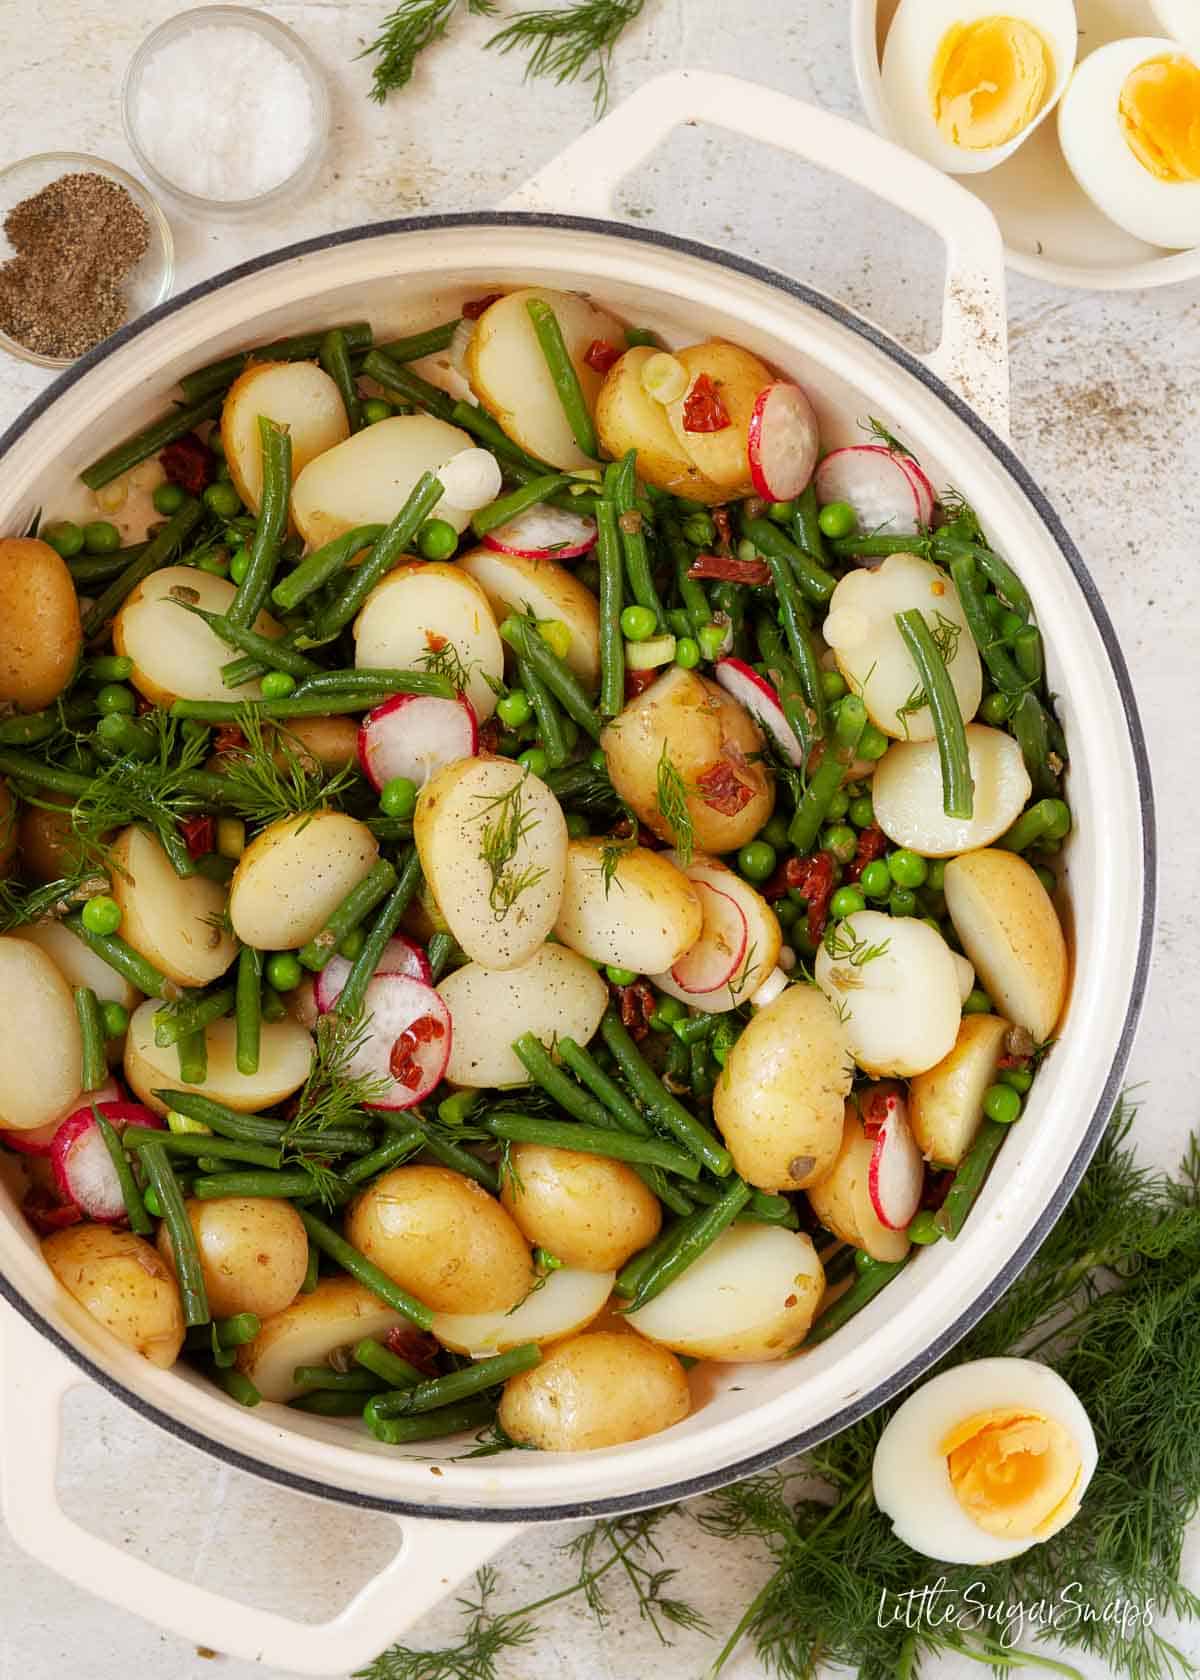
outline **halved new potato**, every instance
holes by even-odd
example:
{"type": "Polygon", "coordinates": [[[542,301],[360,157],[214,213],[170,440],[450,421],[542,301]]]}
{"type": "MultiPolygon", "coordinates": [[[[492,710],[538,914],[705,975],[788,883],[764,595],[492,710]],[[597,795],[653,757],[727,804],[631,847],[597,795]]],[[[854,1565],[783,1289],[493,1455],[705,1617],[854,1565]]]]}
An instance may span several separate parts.
{"type": "Polygon", "coordinates": [[[928,857],[952,856],[989,845],[1015,822],[1030,796],[1032,785],[1018,742],[1004,731],[973,723],[965,728],[974,790],[972,818],[966,820],[950,818],[945,815],[942,777],[937,743],[933,740],[894,743],[876,766],[870,789],[876,822],[895,845],[911,848],[928,857]]]}
{"type": "Polygon", "coordinates": [[[110,1225],[86,1223],[53,1233],[42,1242],[42,1256],[64,1289],[117,1339],[158,1367],[169,1368],[179,1355],[185,1335],[184,1315],[176,1281],[169,1267],[146,1239],[110,1225]]]}
{"type": "Polygon", "coordinates": [[[335,381],[315,362],[251,363],[229,389],[221,414],[220,434],[231,478],[244,503],[257,513],[261,502],[263,476],[259,416],[265,416],[288,429],[291,441],[291,470],[294,485],[306,465],[347,438],[350,425],[335,381]]]}
{"type": "Polygon", "coordinates": [[[769,819],[774,805],[774,781],[764,761],[765,739],[749,712],[714,682],[675,665],[628,705],[603,731],[601,741],[613,786],[648,828],[676,846],[681,839],[668,808],[676,795],[687,808],[695,850],[716,853],[732,851],[752,839],[769,819]]]}
{"type": "Polygon", "coordinates": [[[45,1125],[66,1112],[80,1092],[82,1051],[80,1031],[71,989],[50,956],[37,945],[22,939],[0,936],[0,1006],[5,1028],[0,1037],[0,1128],[24,1132],[45,1125]]]}
{"type": "Polygon", "coordinates": [[[544,782],[511,759],[479,756],[450,764],[433,776],[419,794],[414,819],[414,837],[424,873],[451,932],[467,955],[486,968],[512,970],[528,962],[554,926],[563,896],[567,851],[567,828],[560,806],[544,782]]]}
{"type": "Polygon", "coordinates": [[[594,690],[599,683],[599,607],[595,595],[564,566],[554,561],[512,555],[480,547],[458,557],[455,568],[467,573],[482,587],[498,622],[511,613],[532,612],[539,621],[553,620],[565,624],[571,635],[564,659],[584,684],[594,690]]]}
{"type": "Polygon", "coordinates": [[[495,684],[503,677],[504,649],[488,598],[478,582],[453,563],[405,563],[387,575],[366,600],[354,623],[355,665],[359,668],[420,668],[431,653],[452,648],[466,676],[464,690],[481,723],[491,717],[496,705],[495,684]]]}
{"type": "MultiPolygon", "coordinates": [[[[684,872],[690,881],[713,889],[734,902],[745,921],[746,935],[744,955],[728,981],[713,991],[691,992],[685,989],[670,971],[654,973],[650,976],[657,988],[704,1013],[723,1013],[731,1011],[751,999],[775,968],[782,945],[782,931],[775,913],[762,894],[717,858],[697,854],[684,872]]],[[[677,854],[668,854],[677,864],[680,860],[677,854]]],[[[702,894],[702,906],[708,902],[707,896],[702,894]]]]}
{"type": "Polygon", "coordinates": [[[840,1013],[854,1059],[863,1070],[875,1076],[912,1076],[932,1067],[947,1054],[955,1042],[961,1015],[960,977],[954,954],[939,933],[916,918],[895,918],[870,910],[855,912],[837,924],[818,949],[814,965],[816,983],[840,1013]]]}
{"type": "Polygon", "coordinates": [[[556,467],[571,469],[595,464],[578,448],[525,305],[530,299],[539,298],[553,309],[587,406],[593,410],[604,378],[584,360],[591,345],[598,341],[618,349],[625,341],[622,325],[582,295],[539,288],[522,288],[498,299],[479,317],[466,354],[466,371],[475,394],[511,438],[532,455],[556,467]]]}
{"type": "Polygon", "coordinates": [[[737,1171],[752,1184],[769,1192],[806,1188],[828,1173],[840,1147],[843,1106],[852,1084],[853,1066],[846,1031],[832,1004],[813,987],[795,984],[754,1015],[728,1055],[713,1095],[713,1118],[732,1154],[737,1171]]]}
{"type": "MultiPolygon", "coordinates": [[[[180,599],[216,615],[227,612],[237,592],[233,583],[191,567],[171,566],[151,574],[132,591],[117,615],[113,628],[114,651],[133,660],[131,684],[153,704],[165,707],[177,699],[220,701],[259,698],[262,690],[258,679],[231,689],[222,682],[221,669],[237,656],[203,621],[178,603],[180,599]]],[[[274,639],[284,634],[282,628],[267,612],[260,612],[253,627],[258,634],[274,639]]]]}
{"type": "Polygon", "coordinates": [[[546,1251],[570,1267],[613,1272],[658,1236],[662,1215],[659,1200],[627,1163],[573,1150],[517,1142],[510,1150],[511,1171],[504,1174],[500,1200],[528,1241],[546,1251]]]}
{"type": "MultiPolygon", "coordinates": [[[[396,517],[423,473],[435,473],[456,455],[477,445],[467,432],[433,416],[414,414],[389,418],[366,428],[327,450],[294,477],[291,506],[293,520],[310,548],[317,548],[356,526],[371,523],[388,524],[396,517]]],[[[441,501],[433,511],[461,531],[471,515],[441,501]]]]}
{"type": "Polygon", "coordinates": [[[558,944],[544,944],[520,967],[501,971],[472,962],[447,975],[437,987],[451,1012],[453,1027],[451,1054],[445,1077],[453,1085],[472,1088],[517,1086],[528,1083],[528,1073],[511,1048],[514,1040],[529,1030],[548,1046],[563,1036],[585,1045],[595,1035],[608,1003],[608,987],[589,961],[558,944]]]}
{"type": "Polygon", "coordinates": [[[349,1276],[321,1277],[312,1293],[300,1295],[288,1306],[265,1321],[256,1339],[238,1349],[237,1365],[267,1401],[286,1402],[302,1391],[294,1380],[294,1370],[301,1365],[327,1364],[332,1353],[352,1347],[365,1338],[383,1338],[392,1328],[410,1328],[410,1321],[349,1276]]]}
{"type": "Polygon", "coordinates": [[[906,1232],[885,1226],[874,1211],[869,1188],[870,1163],[874,1145],[865,1133],[857,1103],[852,1099],[845,1104],[844,1126],[840,1149],[832,1169],[807,1191],[809,1203],[821,1224],[843,1240],[881,1262],[893,1262],[903,1259],[910,1246],[906,1232]]]}
{"type": "Polygon", "coordinates": [[[674,1354],[634,1336],[597,1330],[557,1343],[540,1365],[507,1381],[497,1415],[501,1427],[516,1444],[553,1452],[594,1450],[640,1440],[685,1419],[690,1409],[690,1392],[686,1372],[674,1354]]]}
{"type": "Polygon", "coordinates": [[[558,940],[591,960],[651,974],[668,967],[699,939],[704,917],[698,891],[669,855],[638,846],[614,849],[612,843],[599,838],[572,841],[568,846],[564,892],[554,930],[558,940]],[[606,858],[615,858],[615,867],[606,870],[606,858]]]}
{"type": "Polygon", "coordinates": [[[749,425],[757,397],[775,378],[765,363],[748,351],[722,340],[711,340],[673,352],[689,376],[686,392],[665,408],[675,440],[707,479],[724,492],[724,498],[747,495],[753,491],[748,452],[749,425]],[[729,424],[715,431],[690,430],[685,420],[690,400],[701,377],[707,377],[725,409],[729,424]]]}
{"type": "Polygon", "coordinates": [[[727,500],[727,490],[708,481],[688,453],[677,440],[664,406],[649,395],[642,381],[642,371],[647,361],[659,352],[645,345],[629,349],[606,374],[597,400],[595,418],[599,439],[606,454],[620,460],[631,448],[637,451],[637,471],[642,480],[675,495],[711,505],[727,500]]]}
{"type": "Polygon", "coordinates": [[[35,712],[49,705],[68,685],[77,667],[82,645],[80,610],[74,582],[64,560],[50,545],[36,538],[0,538],[0,703],[12,703],[22,712],[35,712]]]}
{"type": "Polygon", "coordinates": [[[586,1271],[565,1266],[549,1273],[531,1294],[514,1309],[476,1314],[436,1313],[431,1332],[445,1347],[479,1360],[532,1341],[544,1346],[579,1332],[599,1316],[607,1304],[616,1275],[612,1272],[586,1271]]]}
{"type": "Polygon", "coordinates": [[[983,1119],[983,1097],[994,1080],[1010,1023],[996,1015],[972,1013],[963,1017],[953,1049],[941,1062],[911,1080],[908,1096],[909,1120],[914,1136],[926,1159],[944,1167],[956,1167],[967,1153],[983,1119]]]}
{"type": "Polygon", "coordinates": [[[689,1268],[644,1307],[627,1315],[629,1323],[644,1337],[696,1358],[719,1362],[772,1361],[784,1358],[804,1340],[824,1290],[824,1271],[809,1236],[762,1224],[744,1223],[729,1227],[689,1268]]]}
{"type": "Polygon", "coordinates": [[[861,695],[872,722],[887,735],[906,741],[926,741],[935,735],[929,707],[921,703],[922,687],[914,662],[895,620],[898,612],[919,609],[941,649],[965,722],[974,718],[982,696],[982,669],[979,653],[952,580],[930,562],[914,554],[889,555],[876,570],[853,569],[840,580],[830,601],[822,633],[852,691],[861,695]]]}
{"type": "Polygon", "coordinates": [[[262,1022],[259,1069],[254,1075],[242,1075],[236,1064],[236,1026],[232,1017],[225,1018],[206,1028],[207,1076],[203,1084],[192,1086],[181,1080],[177,1046],[161,1047],[155,1043],[154,1016],[163,1005],[150,998],[133,1013],[125,1042],[124,1077],[140,1101],[162,1115],[169,1106],[153,1095],[155,1089],[170,1088],[192,1090],[240,1112],[255,1113],[289,1097],[304,1083],[312,1063],[313,1042],[308,1032],[289,1016],[277,1022],[262,1022]]]}
{"type": "Polygon", "coordinates": [[[297,948],[317,936],[346,895],[365,878],[378,859],[378,842],[365,824],[343,813],[323,811],[276,820],[260,833],[240,857],[229,890],[229,913],[234,932],[241,943],[268,950],[297,948]]]}
{"type": "Polygon", "coordinates": [[[1039,1043],[1052,1035],[1067,997],[1068,957],[1063,931],[1052,901],[1031,866],[1020,856],[1004,849],[986,849],[955,858],[945,867],[946,904],[957,933],[989,996],[1010,1021],[1028,1030],[1039,1043]]]}
{"type": "Polygon", "coordinates": [[[112,1001],[132,1010],[142,995],[138,990],[59,921],[47,919],[14,930],[14,936],[38,946],[48,955],[70,988],[89,987],[101,1002],[112,1001]]]}
{"type": "Polygon", "coordinates": [[[225,972],[236,955],[236,940],[221,924],[226,907],[225,887],[202,876],[178,877],[158,837],[132,825],[121,832],[111,850],[111,893],[122,910],[121,937],[179,986],[205,986],[225,972]]]}

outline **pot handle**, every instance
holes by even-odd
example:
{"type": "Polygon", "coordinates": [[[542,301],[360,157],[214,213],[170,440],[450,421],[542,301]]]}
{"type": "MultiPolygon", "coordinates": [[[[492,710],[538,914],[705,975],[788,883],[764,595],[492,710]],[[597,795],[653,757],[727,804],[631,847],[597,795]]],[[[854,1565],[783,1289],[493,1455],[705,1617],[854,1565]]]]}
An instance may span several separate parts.
{"type": "Polygon", "coordinates": [[[504,209],[614,216],[613,197],[617,184],[679,126],[709,124],[784,149],[857,184],[912,215],[941,236],[947,250],[941,341],[926,364],[998,432],[1008,435],[1009,389],[1003,246],[997,222],[981,201],[950,177],[900,147],[847,120],[779,92],[717,72],[680,70],[649,80],[505,201],[504,209]]]}
{"type": "Polygon", "coordinates": [[[21,1549],[70,1582],[195,1644],[209,1646],[246,1661],[304,1676],[342,1675],[364,1666],[456,1585],[520,1532],[520,1525],[403,1518],[397,1521],[400,1544],[392,1560],[331,1620],[316,1625],[242,1603],[170,1574],[79,1527],[61,1508],[56,1489],[63,1397],[88,1379],[10,1309],[0,1312],[0,1503],[9,1533],[21,1549]]]}

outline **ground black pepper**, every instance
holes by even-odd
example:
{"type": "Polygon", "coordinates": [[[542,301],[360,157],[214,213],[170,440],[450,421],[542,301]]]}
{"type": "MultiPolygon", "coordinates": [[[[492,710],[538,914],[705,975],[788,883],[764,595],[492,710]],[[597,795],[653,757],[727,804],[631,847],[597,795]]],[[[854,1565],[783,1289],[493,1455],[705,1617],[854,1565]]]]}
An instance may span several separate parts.
{"type": "Polygon", "coordinates": [[[42,355],[67,358],[81,355],[117,329],[127,317],[128,306],[122,283],[142,258],[149,246],[150,228],[145,216],[125,187],[94,171],[65,175],[10,209],[3,228],[15,255],[0,267],[0,329],[25,347],[42,355]]]}

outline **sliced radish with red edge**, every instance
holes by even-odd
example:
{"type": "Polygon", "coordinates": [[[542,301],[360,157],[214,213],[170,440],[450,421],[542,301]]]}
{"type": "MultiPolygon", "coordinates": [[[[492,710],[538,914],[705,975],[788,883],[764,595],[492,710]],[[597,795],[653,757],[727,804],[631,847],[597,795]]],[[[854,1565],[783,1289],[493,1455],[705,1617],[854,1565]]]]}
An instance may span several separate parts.
{"type": "Polygon", "coordinates": [[[590,550],[597,541],[597,527],[594,521],[565,509],[540,504],[525,511],[509,522],[490,531],[483,537],[483,545],[493,550],[522,558],[562,560],[577,558],[590,550]]]}
{"type": "Polygon", "coordinates": [[[362,769],[377,790],[396,777],[405,777],[420,786],[443,766],[475,755],[478,749],[478,726],[476,712],[464,694],[452,700],[437,697],[396,694],[366,715],[358,730],[358,755],[362,769]]]}
{"type": "MultiPolygon", "coordinates": [[[[51,1164],[59,1193],[90,1218],[99,1222],[116,1223],[126,1217],[126,1210],[117,1173],[90,1106],[83,1106],[62,1121],[55,1136],[51,1153],[51,1164]]],[[[139,1103],[120,1101],[101,1101],[95,1105],[119,1134],[130,1124],[163,1130],[163,1121],[149,1109],[139,1103]]]]}
{"type": "Polygon", "coordinates": [[[908,1122],[907,1105],[902,1095],[897,1091],[888,1093],[886,1100],[886,1116],[877,1126],[868,1173],[868,1188],[872,1206],[881,1223],[889,1229],[900,1230],[907,1227],[919,1209],[924,1185],[924,1163],[908,1122]]]}
{"type": "Polygon", "coordinates": [[[806,393],[795,383],[780,381],[765,388],[756,399],[749,422],[747,452],[751,477],[755,491],[762,498],[776,502],[788,501],[800,495],[810,481],[819,451],[819,431],[817,419],[806,393]]]}
{"type": "Polygon", "coordinates": [[[931,482],[915,458],[903,455],[898,457],[900,464],[912,483],[917,494],[920,520],[923,526],[927,528],[932,527],[937,497],[931,482]]]}
{"type": "Polygon", "coordinates": [[[441,1081],[450,1057],[452,1030],[451,1013],[438,992],[432,987],[407,975],[379,975],[369,982],[364,996],[365,1036],[347,1065],[347,1077],[367,1077],[386,1082],[386,1086],[367,1107],[391,1111],[406,1109],[425,1099],[441,1081]]]}
{"type": "MultiPolygon", "coordinates": [[[[373,975],[406,975],[423,983],[432,985],[432,973],[427,955],[422,948],[404,937],[396,935],[387,943],[373,975]]],[[[314,998],[318,1011],[323,1014],[331,1010],[340,996],[353,965],[349,960],[336,953],[315,977],[314,998]]]]}
{"type": "Polygon", "coordinates": [[[715,992],[731,981],[744,957],[748,938],[748,925],[744,913],[732,897],[703,881],[693,880],[692,885],[701,897],[703,919],[700,939],[670,968],[671,977],[682,991],[698,994],[715,992]]]}
{"type": "Polygon", "coordinates": [[[836,450],[826,457],[817,468],[814,481],[818,501],[823,505],[832,502],[844,502],[853,507],[857,515],[860,533],[892,536],[917,535],[921,528],[921,500],[915,480],[906,470],[901,458],[881,445],[862,445],[836,450]]]}
{"type": "Polygon", "coordinates": [[[793,765],[803,768],[805,761],[804,751],[783,712],[775,687],[743,661],[735,657],[720,659],[714,669],[715,680],[752,715],[793,765]]]}
{"type": "MultiPolygon", "coordinates": [[[[21,1131],[0,1130],[0,1143],[19,1153],[44,1157],[50,1157],[55,1136],[60,1128],[78,1109],[78,1103],[71,1113],[39,1127],[21,1131]]],[[[85,1103],[94,1100],[100,1104],[121,1099],[121,1090],[115,1079],[111,1078],[93,1093],[84,1093],[80,1100],[85,1103]]]]}

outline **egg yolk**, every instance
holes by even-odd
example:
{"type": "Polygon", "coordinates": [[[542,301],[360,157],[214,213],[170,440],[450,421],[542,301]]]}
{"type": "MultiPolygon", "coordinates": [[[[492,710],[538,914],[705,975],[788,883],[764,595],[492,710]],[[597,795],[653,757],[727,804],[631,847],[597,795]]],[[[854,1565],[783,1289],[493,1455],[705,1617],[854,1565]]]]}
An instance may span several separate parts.
{"type": "Polygon", "coordinates": [[[939,1450],[945,1455],[954,1492],[965,1513],[986,1532],[1009,1540],[1038,1539],[1060,1527],[1065,1506],[1077,1504],[1082,1468],[1078,1445],[1060,1423],[1043,1415],[1011,1408],[990,1409],[970,1416],[942,1441],[939,1450]]]}
{"type": "Polygon", "coordinates": [[[1050,48],[1038,30],[1026,21],[1002,15],[954,25],[942,39],[932,67],[930,91],[934,117],[941,135],[952,144],[971,150],[986,150],[1009,142],[1033,122],[1047,101],[1054,82],[1054,63],[1050,48]]]}
{"type": "Polygon", "coordinates": [[[1170,55],[1144,61],[1126,77],[1119,96],[1119,118],[1126,143],[1140,163],[1156,178],[1171,183],[1200,181],[1200,67],[1184,56],[1170,55]]]}

